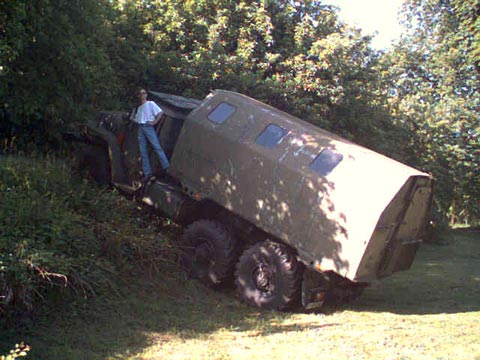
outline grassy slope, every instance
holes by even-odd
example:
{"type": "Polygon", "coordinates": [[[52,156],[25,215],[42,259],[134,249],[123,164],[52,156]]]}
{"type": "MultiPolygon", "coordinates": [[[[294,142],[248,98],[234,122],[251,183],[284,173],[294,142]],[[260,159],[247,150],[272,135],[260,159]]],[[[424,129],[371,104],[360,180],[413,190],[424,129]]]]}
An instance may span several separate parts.
{"type": "Polygon", "coordinates": [[[362,297],[348,306],[333,310],[328,314],[285,313],[265,312],[239,304],[231,292],[214,292],[172,270],[156,283],[139,278],[126,280],[121,296],[103,296],[75,312],[53,311],[36,325],[31,333],[23,339],[32,346],[29,358],[56,359],[256,359],[262,358],[289,359],[353,359],[480,359],[480,233],[457,231],[451,235],[448,245],[422,247],[411,270],[384,280],[367,289],[362,297]]]}
{"type": "MultiPolygon", "coordinates": [[[[374,284],[356,303],[320,314],[263,312],[239,303],[231,291],[214,292],[187,278],[161,254],[173,252],[165,236],[169,231],[172,238],[177,229],[140,210],[132,203],[113,193],[98,194],[86,189],[78,195],[79,185],[64,178],[65,167],[55,170],[55,164],[20,159],[15,171],[27,174],[27,183],[50,184],[45,188],[58,187],[58,196],[72,202],[69,186],[74,186],[80,212],[96,226],[97,239],[103,239],[105,251],[123,267],[122,243],[129,243],[130,261],[141,261],[147,273],[160,272],[154,281],[140,277],[123,278],[123,283],[99,289],[97,298],[65,304],[61,295],[49,300],[50,308],[34,322],[29,331],[22,334],[0,327],[0,354],[6,353],[15,343],[23,340],[32,347],[28,359],[256,359],[265,358],[342,359],[346,358],[365,359],[480,359],[480,234],[458,230],[449,235],[447,244],[442,246],[423,246],[411,270],[374,284]],[[46,168],[54,172],[45,179],[46,168]]],[[[139,269],[130,266],[125,269],[139,269]]]]}

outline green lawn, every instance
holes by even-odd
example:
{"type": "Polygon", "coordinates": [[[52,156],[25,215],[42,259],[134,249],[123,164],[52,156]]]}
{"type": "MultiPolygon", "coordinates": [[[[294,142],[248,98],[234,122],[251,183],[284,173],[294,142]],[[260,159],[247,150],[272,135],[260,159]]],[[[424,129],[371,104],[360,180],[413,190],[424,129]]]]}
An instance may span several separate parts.
{"type": "Polygon", "coordinates": [[[206,288],[173,269],[167,271],[154,283],[141,278],[127,280],[121,295],[100,296],[83,306],[52,312],[39,320],[23,339],[31,348],[28,358],[51,359],[322,359],[480,359],[480,232],[454,230],[445,245],[423,245],[410,270],[374,284],[354,303],[334,309],[330,309],[327,314],[267,312],[245,306],[237,301],[232,291],[215,292],[206,288]]]}

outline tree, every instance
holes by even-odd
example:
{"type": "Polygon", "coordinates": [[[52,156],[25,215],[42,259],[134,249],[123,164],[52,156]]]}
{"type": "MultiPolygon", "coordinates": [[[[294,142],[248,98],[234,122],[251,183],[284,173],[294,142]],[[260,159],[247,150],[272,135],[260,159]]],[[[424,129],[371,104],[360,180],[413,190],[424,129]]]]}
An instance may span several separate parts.
{"type": "Polygon", "coordinates": [[[433,173],[438,180],[436,202],[442,215],[449,216],[452,222],[478,220],[480,213],[478,201],[480,197],[480,187],[478,181],[480,177],[480,145],[479,141],[480,123],[478,108],[480,101],[479,54],[479,42],[480,30],[478,16],[480,12],[480,4],[474,0],[463,1],[455,0],[410,0],[405,3],[404,14],[404,22],[410,29],[407,35],[399,45],[388,57],[388,61],[391,65],[391,75],[394,82],[389,100],[395,120],[399,125],[409,128],[411,135],[410,146],[423,156],[410,159],[417,165],[433,173]]]}
{"type": "Polygon", "coordinates": [[[106,99],[114,99],[116,88],[110,61],[104,49],[104,39],[110,37],[105,21],[103,7],[108,5],[108,1],[85,0],[81,1],[54,0],[26,1],[17,0],[6,4],[12,17],[7,20],[4,32],[6,36],[2,43],[3,48],[7,48],[7,55],[2,58],[2,65],[5,69],[0,96],[1,107],[11,109],[12,133],[6,136],[15,137],[21,146],[49,144],[54,145],[61,142],[61,132],[70,121],[82,119],[90,109],[106,106],[106,99]],[[11,23],[17,21],[16,26],[11,23]]]}
{"type": "Polygon", "coordinates": [[[212,89],[218,88],[235,90],[252,96],[321,126],[370,146],[381,143],[374,140],[383,133],[377,129],[388,113],[372,109],[378,97],[376,85],[378,81],[374,70],[379,56],[368,46],[370,38],[361,36],[359,31],[339,22],[334,8],[317,1],[236,1],[224,0],[182,1],[163,0],[135,1],[123,1],[124,7],[143,13],[143,35],[153,42],[147,57],[147,77],[150,87],[170,92],[201,98],[212,89]]]}

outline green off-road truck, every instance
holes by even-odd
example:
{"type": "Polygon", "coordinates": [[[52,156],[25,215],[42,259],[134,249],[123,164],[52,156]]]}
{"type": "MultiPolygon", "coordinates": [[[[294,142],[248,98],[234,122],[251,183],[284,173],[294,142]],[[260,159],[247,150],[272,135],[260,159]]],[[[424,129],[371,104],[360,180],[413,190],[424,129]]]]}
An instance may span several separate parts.
{"type": "MultiPolygon", "coordinates": [[[[432,199],[433,180],[431,176],[346,140],[265,104],[238,93],[219,90],[213,92],[202,101],[153,92],[149,93],[165,111],[166,117],[157,127],[159,138],[171,163],[168,173],[147,184],[141,185],[141,166],[135,126],[123,112],[101,112],[96,120],[81,127],[82,140],[81,163],[98,182],[111,184],[128,193],[133,193],[159,212],[186,226],[178,244],[184,252],[179,261],[192,276],[212,287],[234,282],[238,296],[247,303],[263,308],[285,310],[301,304],[307,308],[321,306],[329,296],[348,299],[358,295],[369,282],[409,268],[425,232],[432,199]]],[[[160,167],[152,153],[151,162],[158,171],[160,167]]]]}

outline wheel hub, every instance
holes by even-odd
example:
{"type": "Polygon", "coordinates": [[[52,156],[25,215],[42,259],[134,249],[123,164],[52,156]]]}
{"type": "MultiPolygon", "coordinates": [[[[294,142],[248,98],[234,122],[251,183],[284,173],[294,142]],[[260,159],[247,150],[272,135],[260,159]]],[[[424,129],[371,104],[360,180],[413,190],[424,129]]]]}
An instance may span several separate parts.
{"type": "Polygon", "coordinates": [[[263,292],[269,293],[273,290],[274,286],[273,281],[274,280],[273,275],[270,270],[268,266],[260,262],[256,268],[253,275],[256,288],[263,292]]]}
{"type": "Polygon", "coordinates": [[[194,259],[197,262],[206,264],[213,260],[213,256],[214,254],[212,246],[207,242],[202,242],[200,245],[195,248],[194,259]]]}

